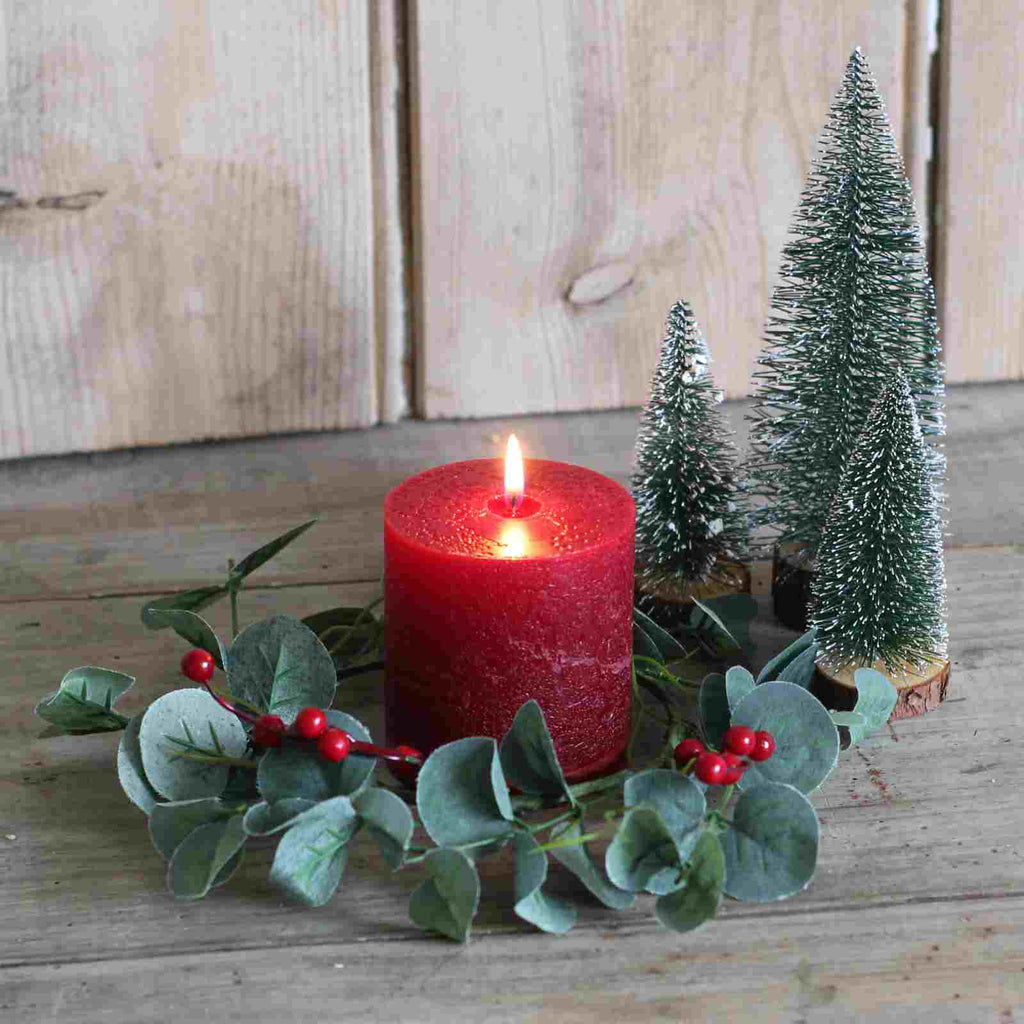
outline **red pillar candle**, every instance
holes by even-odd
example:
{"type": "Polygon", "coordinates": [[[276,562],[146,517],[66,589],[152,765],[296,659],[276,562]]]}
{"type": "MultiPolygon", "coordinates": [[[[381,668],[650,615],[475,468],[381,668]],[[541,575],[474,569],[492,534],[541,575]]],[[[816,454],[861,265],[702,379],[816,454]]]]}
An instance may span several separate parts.
{"type": "Polygon", "coordinates": [[[624,751],[630,731],[631,657],[635,511],[630,495],[621,485],[586,468],[542,460],[527,461],[525,495],[506,497],[501,459],[460,462],[426,471],[393,489],[385,500],[385,598],[388,736],[392,743],[407,743],[425,752],[467,735],[489,735],[500,740],[521,704],[535,698],[543,710],[566,776],[574,780],[608,768],[624,751]]]}

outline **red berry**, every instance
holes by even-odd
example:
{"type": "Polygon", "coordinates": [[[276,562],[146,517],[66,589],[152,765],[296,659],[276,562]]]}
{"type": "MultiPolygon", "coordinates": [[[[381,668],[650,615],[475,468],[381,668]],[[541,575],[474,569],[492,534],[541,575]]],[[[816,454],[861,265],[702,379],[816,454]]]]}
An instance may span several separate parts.
{"type": "Polygon", "coordinates": [[[726,771],[721,784],[724,785],[732,785],[739,781],[743,774],[746,768],[746,761],[738,755],[728,751],[722,755],[726,765],[726,771]]]}
{"type": "Polygon", "coordinates": [[[295,718],[293,725],[294,733],[302,739],[311,740],[318,738],[327,726],[327,720],[326,713],[322,709],[310,706],[302,709],[295,718]]]}
{"type": "Polygon", "coordinates": [[[767,731],[758,731],[755,735],[755,745],[749,756],[753,761],[760,762],[768,760],[773,754],[775,750],[775,741],[773,735],[767,731]]]}
{"type": "Polygon", "coordinates": [[[740,756],[749,756],[755,745],[755,731],[747,726],[737,725],[728,727],[724,735],[724,746],[727,751],[740,756]]]}
{"type": "Polygon", "coordinates": [[[326,729],[320,734],[317,745],[320,756],[329,761],[337,763],[347,758],[351,750],[352,740],[348,733],[339,728],[331,727],[326,729]]]}
{"type": "Polygon", "coordinates": [[[706,751],[697,757],[693,772],[699,781],[709,785],[721,785],[727,770],[726,760],[719,754],[710,751],[706,751]]]}
{"type": "Polygon", "coordinates": [[[264,715],[254,724],[250,736],[251,743],[255,747],[281,747],[286,725],[278,716],[264,715]]]}
{"type": "Polygon", "coordinates": [[[706,750],[703,744],[699,739],[691,738],[682,741],[675,747],[673,755],[676,764],[678,768],[683,769],[693,760],[700,756],[706,750]]]}
{"type": "Polygon", "coordinates": [[[407,761],[388,761],[389,770],[398,780],[411,786],[417,777],[424,758],[423,754],[415,748],[405,745],[394,748],[395,752],[407,758],[411,757],[419,759],[420,765],[411,764],[407,761]]]}
{"type": "Polygon", "coordinates": [[[180,665],[182,673],[193,682],[206,683],[213,677],[215,663],[211,654],[203,649],[196,648],[189,651],[182,657],[180,665]]]}

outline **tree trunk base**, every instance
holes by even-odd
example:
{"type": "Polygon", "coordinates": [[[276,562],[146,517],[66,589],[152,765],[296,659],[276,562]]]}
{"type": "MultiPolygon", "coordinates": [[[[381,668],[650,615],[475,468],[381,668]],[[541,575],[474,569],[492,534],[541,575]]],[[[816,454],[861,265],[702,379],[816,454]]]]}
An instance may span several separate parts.
{"type": "Polygon", "coordinates": [[[706,601],[729,594],[751,592],[751,574],[747,566],[736,562],[721,560],[715,564],[706,581],[679,585],[664,583],[656,587],[644,583],[637,577],[634,601],[637,607],[665,629],[670,630],[677,626],[686,624],[694,606],[694,599],[706,601]]]}
{"type": "MultiPolygon", "coordinates": [[[[880,661],[871,666],[886,675],[897,689],[898,697],[889,721],[920,715],[937,707],[947,697],[950,675],[950,662],[929,663],[921,671],[906,663],[901,671],[890,673],[880,661]]],[[[863,666],[845,666],[838,668],[817,665],[812,683],[812,691],[827,707],[839,710],[852,710],[856,704],[857,692],[853,677],[856,669],[863,666]]]]}
{"type": "Polygon", "coordinates": [[[775,546],[773,553],[772,582],[773,611],[779,622],[788,627],[802,633],[808,629],[808,609],[812,594],[812,585],[816,572],[813,563],[799,560],[798,554],[804,546],[795,541],[775,546]]]}

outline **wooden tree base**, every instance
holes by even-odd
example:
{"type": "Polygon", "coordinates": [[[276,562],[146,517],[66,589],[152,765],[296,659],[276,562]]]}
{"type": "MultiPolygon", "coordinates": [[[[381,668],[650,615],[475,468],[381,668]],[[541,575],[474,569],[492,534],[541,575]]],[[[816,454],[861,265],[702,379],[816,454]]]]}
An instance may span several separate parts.
{"type": "MultiPolygon", "coordinates": [[[[899,696],[889,721],[920,715],[938,706],[947,696],[950,676],[950,661],[930,663],[921,672],[909,664],[895,673],[888,671],[880,661],[872,666],[887,676],[897,688],[899,696]]],[[[860,665],[835,668],[817,665],[812,683],[812,691],[829,709],[852,710],[858,696],[853,674],[860,665]]]]}
{"type": "Polygon", "coordinates": [[[687,622],[694,606],[694,598],[703,602],[731,593],[751,593],[751,575],[748,567],[740,563],[722,560],[716,563],[707,580],[699,583],[687,583],[681,586],[665,583],[655,587],[642,583],[638,576],[635,593],[635,603],[638,608],[667,630],[687,622]]]}
{"type": "Polygon", "coordinates": [[[800,562],[797,557],[803,546],[798,543],[792,542],[775,546],[773,554],[772,583],[773,610],[776,617],[783,625],[803,633],[808,629],[808,606],[812,595],[811,588],[815,573],[814,563],[800,562]]]}

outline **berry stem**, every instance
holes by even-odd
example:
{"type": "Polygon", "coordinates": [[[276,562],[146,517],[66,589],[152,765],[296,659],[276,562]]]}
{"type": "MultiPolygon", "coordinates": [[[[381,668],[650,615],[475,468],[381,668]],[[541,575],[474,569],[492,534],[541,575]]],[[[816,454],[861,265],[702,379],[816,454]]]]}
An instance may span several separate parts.
{"type": "Polygon", "coordinates": [[[259,719],[241,710],[222,698],[210,687],[209,683],[203,683],[205,688],[211,696],[221,707],[245,721],[255,724],[259,719]]]}
{"type": "Polygon", "coordinates": [[[423,764],[420,759],[409,757],[392,748],[386,748],[352,739],[351,753],[382,758],[389,761],[405,763],[417,766],[423,764]]]}

